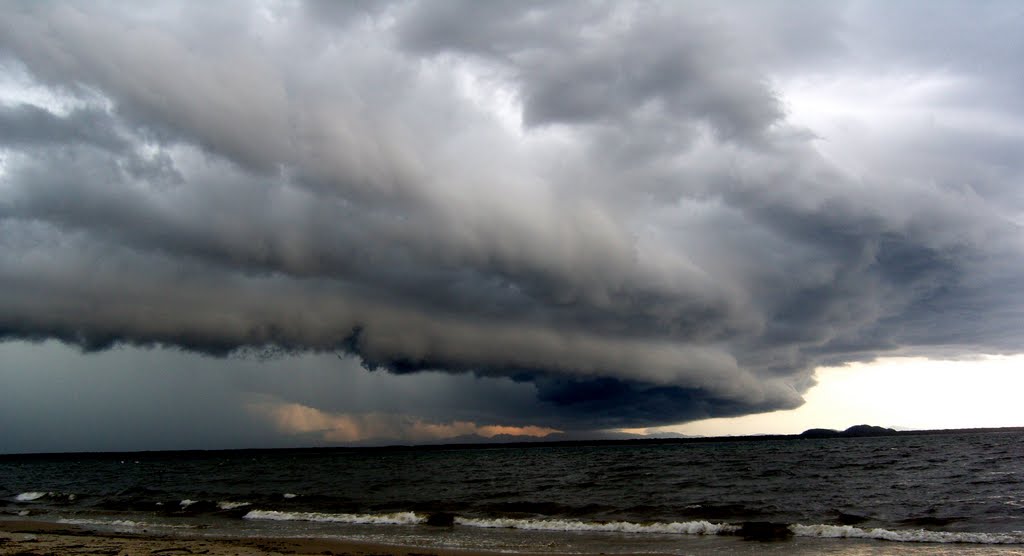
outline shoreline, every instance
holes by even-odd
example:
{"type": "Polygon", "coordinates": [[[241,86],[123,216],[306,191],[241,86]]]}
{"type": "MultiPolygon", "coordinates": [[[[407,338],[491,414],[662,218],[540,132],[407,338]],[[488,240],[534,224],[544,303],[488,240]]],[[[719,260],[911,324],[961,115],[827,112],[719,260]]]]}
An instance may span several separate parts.
{"type": "MultiPolygon", "coordinates": [[[[0,555],[101,554],[124,556],[176,555],[203,554],[209,556],[259,555],[268,556],[286,555],[307,556],[496,556],[508,553],[482,550],[407,546],[370,543],[340,539],[256,537],[188,536],[110,532],[92,530],[73,525],[42,521],[24,520],[0,520],[0,555]]],[[[522,556],[548,556],[534,553],[522,553],[522,556]]]]}
{"type": "MultiPolygon", "coordinates": [[[[72,525],[45,521],[0,519],[0,556],[104,555],[111,556],[177,556],[199,554],[210,556],[497,556],[567,556],[561,552],[529,552],[374,543],[336,538],[294,537],[248,537],[150,534],[99,531],[72,525]]],[[[774,554],[804,556],[818,555],[865,556],[882,554],[905,556],[987,556],[1024,555],[1024,546],[915,543],[891,543],[879,540],[802,538],[770,542],[744,541],[737,539],[691,538],[680,543],[676,550],[662,551],[638,550],[634,552],[613,552],[614,556],[647,556],[687,554],[692,556],[729,554],[746,555],[774,554]]],[[[573,552],[573,556],[607,554],[600,550],[573,552]]]]}

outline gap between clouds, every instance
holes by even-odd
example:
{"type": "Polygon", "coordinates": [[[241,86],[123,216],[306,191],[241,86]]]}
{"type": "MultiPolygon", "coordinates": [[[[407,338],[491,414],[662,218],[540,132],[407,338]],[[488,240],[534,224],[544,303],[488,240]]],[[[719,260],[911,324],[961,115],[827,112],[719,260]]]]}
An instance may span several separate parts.
{"type": "Polygon", "coordinates": [[[348,443],[370,440],[379,441],[405,441],[420,442],[480,437],[490,439],[498,436],[543,438],[549,435],[564,432],[553,428],[538,426],[482,425],[468,421],[432,422],[413,416],[389,413],[344,413],[330,412],[297,403],[264,397],[248,402],[247,410],[270,422],[281,432],[296,435],[311,435],[327,442],[348,443]]]}

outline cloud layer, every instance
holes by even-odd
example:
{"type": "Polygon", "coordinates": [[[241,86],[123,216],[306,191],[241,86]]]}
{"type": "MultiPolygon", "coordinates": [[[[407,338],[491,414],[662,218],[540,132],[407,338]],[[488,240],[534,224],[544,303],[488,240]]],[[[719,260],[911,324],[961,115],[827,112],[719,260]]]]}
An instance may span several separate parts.
{"type": "Polygon", "coordinates": [[[5,6],[0,25],[0,338],[37,340],[54,338],[96,351],[122,343],[172,346],[218,356],[243,352],[351,352],[367,367],[403,374],[429,370],[502,378],[533,385],[540,410],[524,415],[496,401],[493,420],[472,425],[545,426],[564,430],[651,425],[796,407],[817,365],[871,359],[879,355],[1021,352],[1024,309],[1019,143],[1024,135],[1024,84],[1015,75],[1020,10],[1011,3],[944,3],[922,16],[870,3],[766,3],[753,7],[660,3],[402,2],[370,5],[260,3],[222,11],[176,4],[107,8],[53,3],[5,6]]]}

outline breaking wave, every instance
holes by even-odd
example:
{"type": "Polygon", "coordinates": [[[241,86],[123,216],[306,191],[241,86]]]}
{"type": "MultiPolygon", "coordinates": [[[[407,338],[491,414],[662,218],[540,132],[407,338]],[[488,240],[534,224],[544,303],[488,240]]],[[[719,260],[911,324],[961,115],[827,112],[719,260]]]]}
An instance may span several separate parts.
{"type": "Polygon", "coordinates": [[[126,530],[133,531],[148,528],[171,529],[197,529],[201,526],[187,524],[154,523],[150,522],[121,519],[106,520],[100,519],[74,518],[63,518],[55,520],[57,523],[73,525],[109,527],[118,530],[126,530]]]}
{"type": "Polygon", "coordinates": [[[47,498],[60,502],[74,502],[77,498],[75,494],[71,493],[43,492],[44,491],[30,491],[26,492],[23,492],[15,496],[13,500],[20,502],[35,502],[47,498]]]}
{"type": "MultiPolygon", "coordinates": [[[[539,531],[575,531],[709,535],[730,533],[738,530],[739,526],[727,524],[717,524],[704,521],[675,522],[671,523],[635,523],[622,521],[612,522],[592,522],[558,519],[472,518],[455,517],[454,525],[483,528],[506,528],[539,531]]],[[[342,514],[311,512],[292,512],[265,510],[253,510],[244,515],[243,519],[286,521],[303,521],[331,523],[398,525],[419,525],[427,522],[428,516],[412,512],[401,512],[381,514],[342,514]]]]}
{"type": "Polygon", "coordinates": [[[921,529],[911,530],[889,530],[880,528],[870,529],[864,529],[847,525],[805,525],[798,524],[789,526],[796,536],[803,537],[872,539],[899,542],[938,543],[993,544],[1024,544],[1024,532],[1004,533],[986,533],[933,531],[921,529]]]}
{"type": "MultiPolygon", "coordinates": [[[[717,523],[701,520],[677,522],[649,522],[641,523],[625,521],[593,522],[565,519],[481,518],[455,517],[453,521],[456,526],[483,528],[499,528],[554,532],[585,532],[676,535],[733,535],[741,531],[741,524],[717,523]]],[[[920,529],[912,530],[864,529],[846,525],[809,525],[796,524],[788,526],[796,537],[848,538],[920,543],[1011,544],[1024,544],[1024,532],[1000,533],[947,532],[920,529]]],[[[256,520],[295,521],[379,525],[421,525],[427,523],[428,515],[412,512],[400,512],[380,514],[343,514],[312,512],[291,512],[267,510],[251,510],[242,518],[256,520]]]]}
{"type": "Polygon", "coordinates": [[[222,510],[231,510],[240,508],[252,505],[248,502],[221,501],[217,502],[217,507],[222,510]]]}
{"type": "Polygon", "coordinates": [[[426,518],[413,512],[401,512],[382,514],[338,514],[314,512],[293,512],[266,510],[251,510],[242,519],[285,521],[302,521],[332,523],[391,525],[413,525],[425,523],[426,518]]]}
{"type": "Polygon", "coordinates": [[[738,525],[712,523],[707,521],[694,521],[663,523],[637,523],[624,521],[602,522],[590,522],[560,519],[527,519],[505,518],[482,519],[478,518],[455,518],[455,524],[474,527],[489,528],[507,528],[540,531],[572,531],[669,534],[704,535],[714,535],[732,533],[739,529],[738,525]]]}

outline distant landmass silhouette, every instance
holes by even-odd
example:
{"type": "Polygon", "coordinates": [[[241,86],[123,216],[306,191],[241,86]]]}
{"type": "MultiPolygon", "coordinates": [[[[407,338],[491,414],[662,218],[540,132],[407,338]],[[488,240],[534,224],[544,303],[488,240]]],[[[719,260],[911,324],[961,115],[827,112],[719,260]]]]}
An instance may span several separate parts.
{"type": "Polygon", "coordinates": [[[801,437],[816,438],[851,437],[884,436],[893,435],[899,433],[895,429],[864,424],[849,427],[843,431],[831,429],[815,428],[809,429],[800,434],[801,437]]]}
{"type": "Polygon", "coordinates": [[[0,461],[59,457],[63,455],[77,458],[90,454],[115,454],[134,455],[150,453],[174,454],[185,457],[200,453],[261,453],[287,451],[300,452],[343,451],[420,451],[462,449],[493,449],[509,447],[522,448],[530,447],[628,445],[632,446],[732,442],[795,441],[836,438],[850,438],[884,436],[911,436],[990,433],[996,432],[1015,433],[1024,433],[1024,427],[996,427],[951,429],[899,430],[871,425],[855,425],[843,431],[820,428],[812,428],[800,434],[773,434],[707,437],[665,437],[610,434],[604,438],[566,438],[562,435],[557,435],[553,438],[523,441],[516,437],[505,436],[487,439],[475,436],[460,437],[458,441],[438,444],[400,444],[369,446],[321,446],[301,448],[256,448],[213,450],[190,450],[111,452],[87,452],[16,454],[0,454],[0,461]]]}

